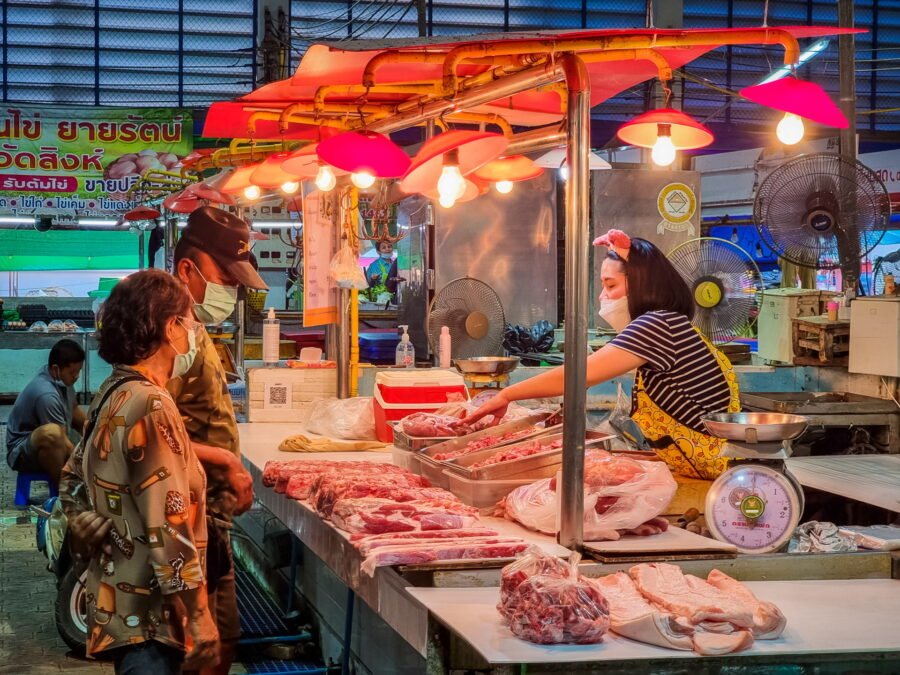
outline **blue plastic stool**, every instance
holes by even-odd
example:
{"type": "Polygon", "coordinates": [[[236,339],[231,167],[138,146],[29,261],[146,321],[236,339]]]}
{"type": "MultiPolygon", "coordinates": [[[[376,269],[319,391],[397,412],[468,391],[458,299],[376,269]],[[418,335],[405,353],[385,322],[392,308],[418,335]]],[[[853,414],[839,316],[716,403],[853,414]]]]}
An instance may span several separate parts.
{"type": "Polygon", "coordinates": [[[25,473],[19,472],[17,475],[14,504],[19,507],[26,507],[29,505],[31,484],[34,482],[46,482],[49,487],[51,497],[56,497],[58,494],[58,490],[50,481],[49,475],[42,473],[25,473]]]}

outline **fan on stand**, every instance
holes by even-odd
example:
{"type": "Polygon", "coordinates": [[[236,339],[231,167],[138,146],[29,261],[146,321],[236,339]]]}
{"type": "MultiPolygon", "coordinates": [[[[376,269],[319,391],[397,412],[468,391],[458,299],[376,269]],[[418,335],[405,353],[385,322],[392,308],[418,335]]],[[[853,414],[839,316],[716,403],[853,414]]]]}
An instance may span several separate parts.
{"type": "Polygon", "coordinates": [[[501,354],[505,318],[500,298],[490,286],[474,278],[465,277],[451,281],[436,294],[431,304],[426,322],[426,330],[432,353],[437,354],[442,326],[448,326],[451,337],[451,359],[465,359],[474,357],[497,356],[501,354]]]}
{"type": "Polygon", "coordinates": [[[874,265],[872,279],[872,295],[885,295],[885,276],[889,274],[894,276],[895,282],[900,280],[900,249],[881,257],[877,258],[874,265]]]}
{"type": "Polygon", "coordinates": [[[885,186],[871,170],[861,163],[847,160],[836,154],[818,153],[799,157],[787,162],[771,172],[758,188],[754,205],[754,221],[764,242],[783,259],[801,266],[816,269],[841,269],[844,290],[855,294],[859,276],[860,261],[877,246],[882,237],[890,216],[890,200],[885,186]]]}
{"type": "Polygon", "coordinates": [[[763,285],[759,269],[748,253],[738,246],[724,239],[704,237],[687,241],[673,249],[667,256],[691,289],[695,304],[694,325],[710,340],[718,345],[726,344],[738,337],[748,337],[758,314],[762,299],[763,285]]]}

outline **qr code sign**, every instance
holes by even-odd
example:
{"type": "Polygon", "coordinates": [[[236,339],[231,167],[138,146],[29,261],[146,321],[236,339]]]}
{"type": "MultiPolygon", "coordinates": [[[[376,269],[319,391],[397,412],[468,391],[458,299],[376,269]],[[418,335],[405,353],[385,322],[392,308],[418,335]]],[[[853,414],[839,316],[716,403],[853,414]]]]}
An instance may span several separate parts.
{"type": "Polygon", "coordinates": [[[266,385],[264,404],[264,408],[285,408],[291,406],[291,390],[289,384],[273,383],[266,385]]]}

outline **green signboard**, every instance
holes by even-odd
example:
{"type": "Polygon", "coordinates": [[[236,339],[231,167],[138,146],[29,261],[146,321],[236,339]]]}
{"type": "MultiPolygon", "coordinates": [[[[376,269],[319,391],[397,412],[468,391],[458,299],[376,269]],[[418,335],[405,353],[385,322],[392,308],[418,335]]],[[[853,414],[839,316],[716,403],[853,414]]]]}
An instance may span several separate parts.
{"type": "Polygon", "coordinates": [[[0,230],[0,272],[19,271],[84,270],[137,269],[139,265],[138,250],[138,236],[128,231],[92,231],[54,230],[39,232],[32,229],[0,230]]]}

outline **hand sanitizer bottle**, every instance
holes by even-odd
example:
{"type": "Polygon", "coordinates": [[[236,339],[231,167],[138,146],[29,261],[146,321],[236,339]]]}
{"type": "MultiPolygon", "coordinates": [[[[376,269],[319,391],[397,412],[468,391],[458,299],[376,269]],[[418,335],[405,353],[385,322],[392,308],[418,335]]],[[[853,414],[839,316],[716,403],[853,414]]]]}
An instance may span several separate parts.
{"type": "Polygon", "coordinates": [[[269,366],[274,366],[278,364],[280,353],[280,323],[275,314],[274,309],[270,307],[266,318],[263,323],[262,353],[264,365],[269,366]]]}
{"type": "Polygon", "coordinates": [[[451,366],[451,335],[447,326],[442,326],[439,341],[439,367],[443,369],[449,369],[451,366]]]}
{"type": "Polygon", "coordinates": [[[407,368],[413,368],[415,364],[415,353],[414,346],[410,341],[408,331],[408,325],[401,325],[398,327],[404,330],[395,352],[395,365],[407,368]]]}

